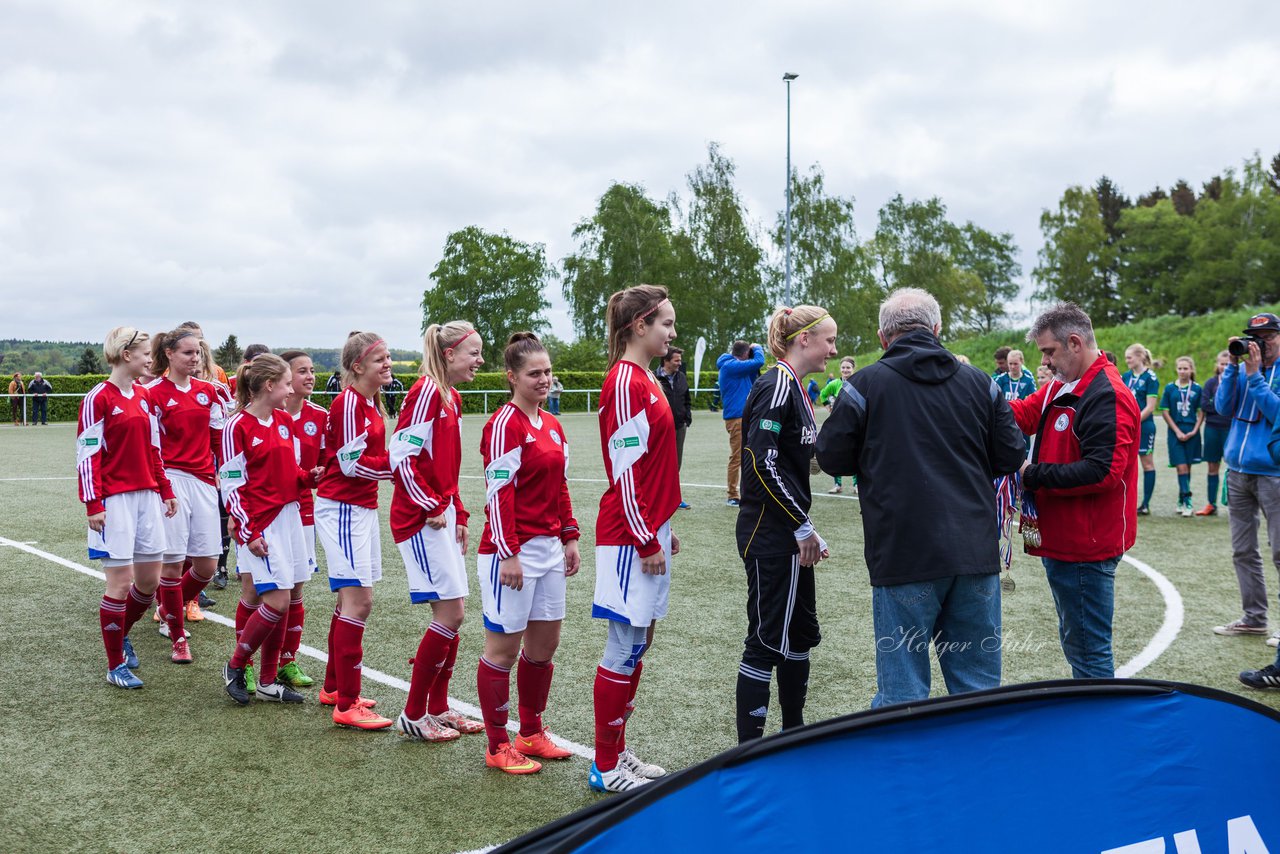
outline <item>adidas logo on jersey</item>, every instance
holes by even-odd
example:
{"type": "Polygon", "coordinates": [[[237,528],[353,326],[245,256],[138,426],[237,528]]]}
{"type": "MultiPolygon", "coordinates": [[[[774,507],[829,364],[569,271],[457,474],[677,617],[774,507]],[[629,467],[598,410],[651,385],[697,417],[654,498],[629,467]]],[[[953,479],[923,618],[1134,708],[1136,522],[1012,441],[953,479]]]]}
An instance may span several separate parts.
{"type": "Polygon", "coordinates": [[[255,447],[263,443],[262,439],[258,437],[254,437],[252,442],[251,447],[255,447]]]}
{"type": "Polygon", "coordinates": [[[114,406],[111,415],[116,415],[123,414],[123,410],[118,406],[114,406]]]}
{"type": "Polygon", "coordinates": [[[651,392],[650,395],[650,401],[649,399],[650,404],[656,403],[658,399],[658,398],[655,394],[651,392]]]}
{"type": "Polygon", "coordinates": [[[535,437],[532,434],[526,433],[525,442],[528,443],[532,443],[535,441],[535,437]]]}
{"type": "Polygon", "coordinates": [[[750,712],[749,715],[754,717],[763,718],[767,717],[767,707],[763,706],[750,712]]]}
{"type": "Polygon", "coordinates": [[[177,406],[178,402],[174,399],[170,399],[166,405],[166,407],[170,407],[177,406]]]}

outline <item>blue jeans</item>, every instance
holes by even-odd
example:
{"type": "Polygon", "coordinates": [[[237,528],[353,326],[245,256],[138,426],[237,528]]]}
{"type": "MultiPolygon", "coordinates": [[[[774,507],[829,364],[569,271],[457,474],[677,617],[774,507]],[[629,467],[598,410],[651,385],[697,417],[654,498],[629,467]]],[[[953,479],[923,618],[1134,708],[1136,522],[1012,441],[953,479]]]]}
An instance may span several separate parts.
{"type": "Polygon", "coordinates": [[[1058,615],[1060,640],[1064,654],[1071,667],[1074,678],[1113,678],[1112,627],[1114,608],[1114,578],[1120,557],[1094,562],[1067,562],[1045,557],[1043,561],[1058,615]]]}
{"type": "Polygon", "coordinates": [[[548,407],[550,414],[557,416],[560,414],[560,397],[550,397],[548,400],[548,407]]]}
{"type": "Polygon", "coordinates": [[[927,699],[931,680],[929,648],[932,642],[949,694],[999,687],[1001,676],[1001,604],[998,572],[988,574],[953,576],[930,581],[873,587],[873,606],[876,647],[877,691],[871,707],[927,699]]]}

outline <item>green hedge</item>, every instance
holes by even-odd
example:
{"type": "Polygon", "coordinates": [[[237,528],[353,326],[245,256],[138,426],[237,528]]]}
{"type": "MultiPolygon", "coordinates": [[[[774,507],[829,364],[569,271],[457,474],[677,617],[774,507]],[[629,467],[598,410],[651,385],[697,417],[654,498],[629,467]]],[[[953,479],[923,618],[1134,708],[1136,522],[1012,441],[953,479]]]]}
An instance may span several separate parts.
{"type": "MultiPolygon", "coordinates": [[[[504,373],[480,373],[473,382],[460,386],[463,391],[492,391],[488,396],[488,410],[492,411],[506,401],[507,382],[504,373]]],[[[53,387],[53,394],[74,394],[82,396],[107,378],[103,375],[51,375],[45,377],[53,387]]],[[[80,397],[49,397],[49,421],[73,422],[78,418],[80,397]]],[[[566,389],[601,389],[605,376],[603,372],[576,371],[557,374],[566,389]]],[[[582,412],[587,410],[588,394],[581,392],[566,392],[561,399],[562,412],[582,412]]],[[[482,414],[485,410],[485,396],[478,394],[463,394],[464,412],[482,414]]],[[[327,377],[317,377],[317,390],[311,397],[317,403],[326,407],[331,396],[320,389],[327,377]]],[[[710,389],[718,379],[715,371],[702,371],[702,387],[710,389]]],[[[407,391],[419,377],[413,374],[396,374],[407,391]]],[[[598,390],[589,394],[592,409],[598,406],[598,390]]],[[[24,376],[24,383],[29,383],[32,377],[24,376]]],[[[32,404],[28,401],[28,414],[32,404]]]]}

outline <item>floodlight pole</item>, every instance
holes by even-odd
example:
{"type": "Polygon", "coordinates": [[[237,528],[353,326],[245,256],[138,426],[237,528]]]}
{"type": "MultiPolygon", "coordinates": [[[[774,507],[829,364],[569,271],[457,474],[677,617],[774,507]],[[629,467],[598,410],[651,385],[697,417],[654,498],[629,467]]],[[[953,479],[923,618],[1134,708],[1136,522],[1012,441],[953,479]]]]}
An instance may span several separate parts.
{"type": "Polygon", "coordinates": [[[791,278],[792,270],[791,255],[792,233],[791,212],[792,200],[791,161],[791,109],[790,86],[792,81],[799,76],[794,73],[784,73],[783,80],[786,85],[786,206],[785,220],[786,232],[784,291],[784,305],[790,306],[792,302],[792,291],[791,278]]]}

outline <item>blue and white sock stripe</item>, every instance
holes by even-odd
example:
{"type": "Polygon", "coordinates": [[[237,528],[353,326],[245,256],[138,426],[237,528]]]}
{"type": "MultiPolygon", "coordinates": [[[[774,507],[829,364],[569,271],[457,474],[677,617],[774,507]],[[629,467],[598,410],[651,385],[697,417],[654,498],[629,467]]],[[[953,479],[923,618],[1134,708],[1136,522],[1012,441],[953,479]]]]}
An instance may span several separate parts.
{"type": "Polygon", "coordinates": [[[769,683],[772,678],[771,672],[752,667],[743,662],[739,666],[739,673],[748,678],[758,681],[769,683]]]}

